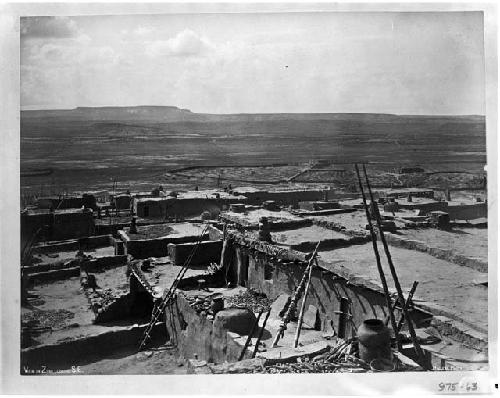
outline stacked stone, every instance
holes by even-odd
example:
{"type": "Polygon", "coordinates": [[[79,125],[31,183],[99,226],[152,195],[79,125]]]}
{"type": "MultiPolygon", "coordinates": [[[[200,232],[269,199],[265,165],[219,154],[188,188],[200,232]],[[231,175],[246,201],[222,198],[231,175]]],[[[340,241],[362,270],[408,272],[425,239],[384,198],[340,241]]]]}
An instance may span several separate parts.
{"type": "Polygon", "coordinates": [[[189,304],[191,308],[192,308],[199,314],[203,316],[207,316],[208,320],[213,320],[216,313],[225,305],[220,306],[220,302],[218,306],[215,306],[212,300],[212,297],[194,296],[185,296],[185,297],[189,304]]]}

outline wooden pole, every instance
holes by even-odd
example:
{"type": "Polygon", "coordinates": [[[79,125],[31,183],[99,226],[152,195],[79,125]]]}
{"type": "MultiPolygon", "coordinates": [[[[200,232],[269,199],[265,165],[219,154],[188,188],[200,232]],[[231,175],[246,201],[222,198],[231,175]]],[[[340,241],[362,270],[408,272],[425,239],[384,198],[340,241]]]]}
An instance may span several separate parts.
{"type": "Polygon", "coordinates": [[[373,228],[373,226],[368,208],[360,174],[359,169],[357,164],[355,164],[355,168],[358,179],[359,186],[362,196],[362,198],[369,227],[374,253],[376,258],[376,262],[379,275],[383,288],[386,300],[386,304],[390,315],[391,325],[395,334],[398,350],[401,350],[401,345],[399,337],[396,332],[397,328],[395,317],[392,311],[392,305],[387,283],[384,272],[382,267],[377,245],[377,238],[373,228]]]}
{"type": "Polygon", "coordinates": [[[284,330],[286,330],[286,326],[290,320],[293,311],[296,307],[298,301],[300,297],[300,293],[305,285],[309,269],[312,265],[315,258],[321,241],[318,242],[310,258],[301,280],[295,291],[287,310],[286,314],[284,316],[279,329],[272,344],[272,347],[276,347],[279,340],[282,336],[284,334],[284,330]]]}
{"type": "MultiPolygon", "coordinates": [[[[412,287],[404,304],[404,305],[406,308],[406,310],[408,310],[412,299],[419,282],[418,281],[414,281],[412,287]]],[[[404,313],[402,314],[397,326],[398,330],[398,332],[400,331],[404,323],[405,318],[404,313]]]]}
{"type": "MultiPolygon", "coordinates": [[[[414,281],[412,287],[409,292],[406,300],[405,303],[412,299],[414,293],[419,282],[418,281],[414,281]]],[[[393,313],[395,311],[398,304],[399,303],[398,300],[395,300],[395,301],[392,308],[393,313]]],[[[401,328],[401,324],[404,318],[402,315],[398,323],[398,329],[400,330],[401,328]]],[[[387,317],[385,321],[386,326],[387,325],[389,321],[389,317],[387,317]]]]}
{"type": "Polygon", "coordinates": [[[259,332],[259,334],[257,340],[255,344],[254,350],[252,354],[252,358],[255,358],[258,348],[260,341],[261,341],[266,324],[271,312],[271,310],[269,309],[264,319],[263,324],[259,332]]]}
{"type": "Polygon", "coordinates": [[[346,297],[341,297],[340,300],[339,316],[338,329],[338,337],[345,339],[347,338],[347,324],[349,317],[349,299],[346,297]]]}
{"type": "Polygon", "coordinates": [[[303,322],[303,318],[305,309],[305,305],[309,288],[311,280],[312,271],[314,267],[314,263],[316,262],[315,260],[309,268],[309,270],[307,282],[305,288],[299,316],[297,326],[297,328],[294,341],[294,348],[297,348],[303,322]]]}
{"type": "MultiPolygon", "coordinates": [[[[411,318],[406,308],[406,304],[396,271],[392,259],[384,234],[381,222],[380,215],[376,215],[376,219],[379,231],[380,238],[382,242],[394,282],[398,295],[400,301],[403,305],[403,314],[407,321],[413,344],[419,358],[420,365],[429,370],[425,363],[425,357],[417,338],[411,318]]],[[[373,196],[364,164],[363,169],[368,190],[372,203],[373,201],[373,196]]],[[[397,333],[397,327],[393,330],[397,333]]]]}
{"type": "Polygon", "coordinates": [[[238,361],[240,361],[242,360],[249,345],[251,341],[253,335],[258,325],[260,319],[264,311],[265,310],[260,310],[260,311],[256,320],[252,326],[252,328],[248,336],[244,346],[240,354],[238,361]]]}

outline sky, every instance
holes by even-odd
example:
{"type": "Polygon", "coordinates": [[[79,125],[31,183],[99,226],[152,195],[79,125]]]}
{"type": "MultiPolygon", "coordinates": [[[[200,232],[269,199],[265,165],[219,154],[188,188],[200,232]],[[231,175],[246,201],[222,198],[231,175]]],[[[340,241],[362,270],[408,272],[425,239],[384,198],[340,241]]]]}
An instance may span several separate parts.
{"type": "Polygon", "coordinates": [[[85,106],[169,105],[204,113],[351,112],[410,114],[485,114],[485,84],[482,13],[474,12],[378,13],[325,12],[317,13],[191,14],[43,17],[22,17],[20,27],[21,53],[21,109],[66,109],[85,106]]]}

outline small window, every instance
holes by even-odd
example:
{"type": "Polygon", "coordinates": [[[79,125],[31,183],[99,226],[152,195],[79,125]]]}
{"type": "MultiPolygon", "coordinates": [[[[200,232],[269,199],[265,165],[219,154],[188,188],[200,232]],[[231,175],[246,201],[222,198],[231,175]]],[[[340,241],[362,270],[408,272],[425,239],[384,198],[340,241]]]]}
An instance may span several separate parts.
{"type": "Polygon", "coordinates": [[[143,207],[143,215],[144,217],[148,217],[149,215],[149,206],[147,205],[143,207]]]}

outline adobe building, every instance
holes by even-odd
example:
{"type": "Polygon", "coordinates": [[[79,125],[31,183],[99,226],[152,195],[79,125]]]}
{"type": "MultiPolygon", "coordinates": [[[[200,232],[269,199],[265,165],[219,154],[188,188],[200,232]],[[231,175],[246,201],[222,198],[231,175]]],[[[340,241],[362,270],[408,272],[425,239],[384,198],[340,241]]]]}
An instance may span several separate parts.
{"type": "Polygon", "coordinates": [[[94,235],[95,227],[94,219],[92,210],[88,208],[82,209],[61,209],[53,211],[44,209],[26,210],[21,213],[21,221],[22,241],[29,240],[33,235],[37,234],[37,240],[64,240],[94,235]]]}
{"type": "Polygon", "coordinates": [[[163,219],[174,218],[184,218],[188,217],[199,216],[204,212],[209,212],[215,219],[221,211],[233,203],[238,203],[246,200],[245,196],[231,194],[223,191],[211,190],[205,191],[201,191],[179,192],[177,196],[136,198],[133,199],[133,211],[136,216],[143,218],[159,218],[163,219]]]}

